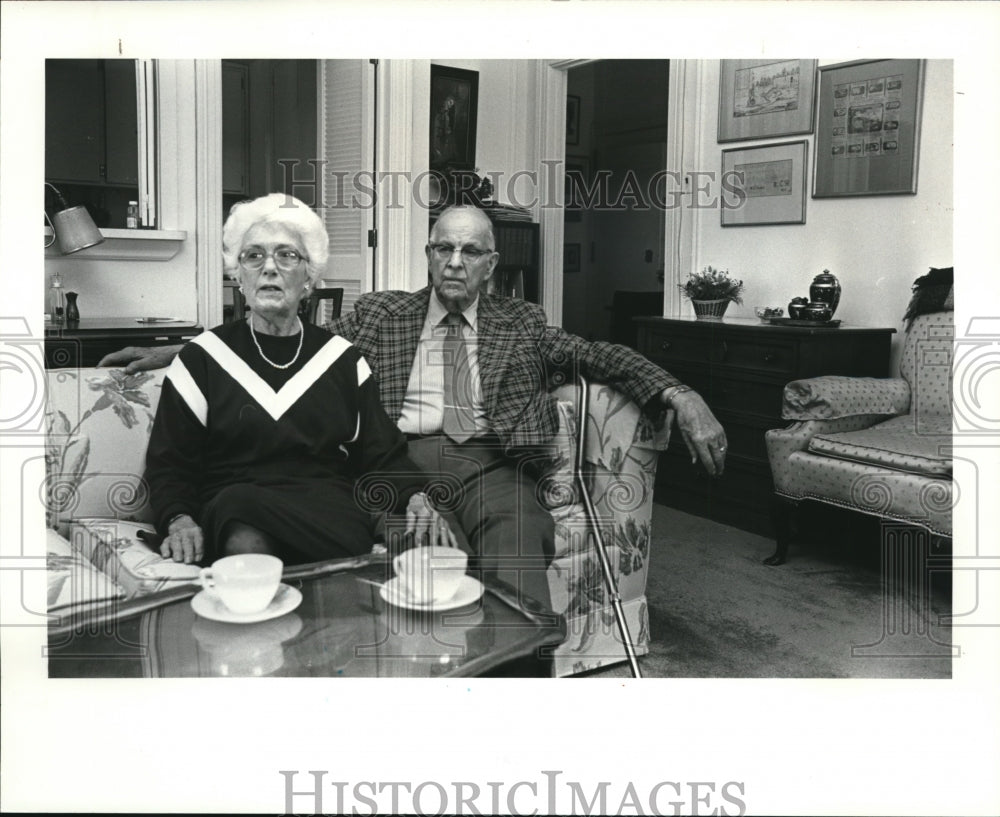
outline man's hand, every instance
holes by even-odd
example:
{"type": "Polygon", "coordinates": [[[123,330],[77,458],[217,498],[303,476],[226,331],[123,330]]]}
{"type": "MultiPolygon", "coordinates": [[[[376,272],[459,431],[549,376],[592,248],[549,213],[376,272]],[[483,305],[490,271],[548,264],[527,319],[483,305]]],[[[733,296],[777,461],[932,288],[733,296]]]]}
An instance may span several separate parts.
{"type": "Polygon", "coordinates": [[[455,536],[447,522],[433,507],[430,501],[424,493],[417,493],[410,498],[406,512],[406,526],[405,533],[414,533],[414,540],[418,546],[422,545],[426,536],[429,545],[438,545],[448,547],[457,547],[458,543],[455,536]]]}
{"type": "Polygon", "coordinates": [[[140,371],[162,368],[168,366],[183,347],[179,344],[170,346],[148,347],[128,347],[105,356],[99,361],[98,366],[105,367],[124,367],[125,374],[133,374],[140,371]]]}
{"type": "Polygon", "coordinates": [[[202,530],[189,515],[181,515],[170,522],[168,535],[161,544],[160,550],[163,557],[168,559],[172,558],[176,562],[183,562],[189,564],[200,561],[204,556],[204,540],[202,530]]]}
{"type": "Polygon", "coordinates": [[[699,461],[710,475],[719,476],[723,474],[727,445],[725,432],[704,401],[696,392],[688,390],[679,392],[669,388],[660,394],[662,402],[674,409],[678,428],[692,457],[692,463],[699,461]]]}

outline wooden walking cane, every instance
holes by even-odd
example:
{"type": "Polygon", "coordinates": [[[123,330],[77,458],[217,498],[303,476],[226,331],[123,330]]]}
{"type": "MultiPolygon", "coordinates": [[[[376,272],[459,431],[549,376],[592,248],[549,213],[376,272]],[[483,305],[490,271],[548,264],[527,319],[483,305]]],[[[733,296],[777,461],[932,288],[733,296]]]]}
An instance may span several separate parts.
{"type": "Polygon", "coordinates": [[[636,678],[642,677],[624,613],[619,592],[616,585],[609,558],[606,551],[595,509],[585,483],[584,473],[586,430],[589,399],[589,387],[585,378],[581,375],[579,381],[578,435],[575,468],[575,475],[583,505],[595,540],[595,548],[601,567],[605,584],[614,612],[632,674],[636,678]]]}

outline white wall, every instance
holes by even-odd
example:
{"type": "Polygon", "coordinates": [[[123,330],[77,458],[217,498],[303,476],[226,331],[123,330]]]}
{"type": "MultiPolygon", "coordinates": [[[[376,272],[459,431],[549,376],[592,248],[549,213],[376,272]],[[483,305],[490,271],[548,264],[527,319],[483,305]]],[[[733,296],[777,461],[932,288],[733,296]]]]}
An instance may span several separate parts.
{"type": "Polygon", "coordinates": [[[197,262],[196,138],[198,130],[195,113],[195,64],[193,60],[162,60],[158,62],[160,107],[164,115],[160,117],[160,197],[164,205],[158,227],[165,230],[185,230],[188,237],[176,255],[167,261],[141,259],[107,260],[88,258],[87,252],[66,256],[45,254],[45,287],[52,272],[61,272],[67,290],[79,292],[80,315],[84,318],[158,316],[176,317],[185,320],[205,320],[198,313],[197,262]]]}
{"type": "MultiPolygon", "coordinates": [[[[709,265],[725,268],[747,283],[743,306],[731,305],[726,316],[753,316],[754,305],[786,305],[793,296],[806,295],[812,278],[827,267],[842,283],[843,293],[836,317],[849,324],[900,327],[913,280],[931,268],[953,266],[953,80],[951,60],[928,60],[926,66],[916,194],[814,200],[807,192],[807,212],[805,225],[738,227],[721,228],[718,209],[692,211],[695,221],[694,270],[709,265]]],[[[716,60],[701,63],[703,81],[688,110],[703,115],[696,160],[698,170],[721,170],[721,150],[737,145],[716,143],[720,63],[716,60]]],[[[809,143],[810,171],[813,159],[814,135],[803,136],[809,143]]],[[[893,342],[898,356],[899,334],[893,342]]],[[[749,146],[758,142],[737,143],[749,146]]]]}
{"type": "MultiPolygon", "coordinates": [[[[532,60],[477,60],[436,59],[412,61],[410,111],[406,112],[409,118],[411,157],[410,171],[416,176],[428,170],[430,103],[430,63],[479,72],[476,154],[476,165],[481,175],[501,172],[504,183],[520,171],[537,169],[538,163],[535,146],[535,78],[539,62],[532,60]]],[[[424,286],[427,280],[426,262],[423,251],[427,235],[426,211],[414,208],[410,222],[410,234],[408,288],[415,290],[424,286]]],[[[521,177],[509,193],[522,203],[533,197],[535,186],[529,179],[521,177]]],[[[502,186],[495,191],[501,202],[511,202],[507,190],[502,186]]],[[[399,138],[403,130],[393,128],[388,138],[399,138]]],[[[426,202],[426,193],[420,199],[426,202]]],[[[390,112],[390,117],[399,112],[390,112]]]]}

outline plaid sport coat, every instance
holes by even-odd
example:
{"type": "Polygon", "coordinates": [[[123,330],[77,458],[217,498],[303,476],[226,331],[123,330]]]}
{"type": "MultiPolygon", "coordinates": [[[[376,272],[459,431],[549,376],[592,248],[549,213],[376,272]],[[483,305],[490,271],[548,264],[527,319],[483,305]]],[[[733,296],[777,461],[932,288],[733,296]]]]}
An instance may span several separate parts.
{"type": "MultiPolygon", "coordinates": [[[[677,385],[679,381],[628,347],[604,343],[591,343],[548,324],[543,308],[530,302],[481,294],[478,307],[478,360],[487,418],[506,448],[536,447],[548,443],[559,427],[556,402],[548,389],[579,373],[617,389],[642,406],[668,386],[677,385]]],[[[380,391],[381,400],[390,418],[396,423],[400,417],[419,338],[426,317],[431,289],[427,287],[417,292],[384,291],[365,294],[357,301],[353,312],[329,323],[328,330],[352,342],[368,362],[380,391]]]]}

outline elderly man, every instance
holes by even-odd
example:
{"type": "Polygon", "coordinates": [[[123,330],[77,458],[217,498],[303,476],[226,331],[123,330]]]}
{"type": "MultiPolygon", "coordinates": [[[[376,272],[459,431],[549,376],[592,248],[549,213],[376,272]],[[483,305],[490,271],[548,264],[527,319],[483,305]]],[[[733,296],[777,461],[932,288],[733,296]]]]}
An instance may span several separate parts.
{"type": "MultiPolygon", "coordinates": [[[[548,376],[553,370],[578,371],[589,378],[612,385],[649,410],[674,409],[679,430],[693,457],[713,476],[723,473],[726,444],[724,431],[699,395],[628,347],[588,342],[549,325],[541,307],[522,300],[492,297],[484,291],[498,261],[491,221],[480,209],[462,206],[446,209],[434,224],[426,250],[431,285],[417,292],[384,291],[362,295],[352,312],[326,327],[353,343],[369,364],[386,411],[410,440],[410,456],[420,467],[456,488],[450,507],[468,541],[478,568],[511,584],[545,606],[551,605],[545,570],[554,553],[552,516],[536,502],[533,467],[558,428],[554,398],[547,392],[548,376]]],[[[164,346],[156,349],[127,349],[104,358],[101,365],[127,365],[130,370],[165,366],[178,349],[164,346]]]]}

